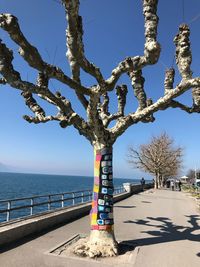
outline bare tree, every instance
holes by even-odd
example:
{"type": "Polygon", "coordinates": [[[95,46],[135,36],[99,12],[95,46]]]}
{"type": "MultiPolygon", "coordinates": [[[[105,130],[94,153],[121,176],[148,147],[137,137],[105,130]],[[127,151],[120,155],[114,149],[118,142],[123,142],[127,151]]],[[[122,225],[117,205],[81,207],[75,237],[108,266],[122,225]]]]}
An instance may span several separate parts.
{"type": "Polygon", "coordinates": [[[155,176],[155,188],[162,187],[165,183],[165,182],[168,177],[177,175],[180,170],[182,161],[182,153],[183,149],[180,147],[174,147],[174,141],[165,133],[164,133],[157,137],[153,137],[148,144],[144,144],[140,146],[138,150],[134,149],[133,147],[129,147],[128,158],[128,162],[133,168],[137,168],[151,174],[155,176]]]}
{"type": "Polygon", "coordinates": [[[189,169],[186,176],[187,176],[190,183],[193,184],[195,181],[195,170],[193,169],[189,169]]]}
{"type": "Polygon", "coordinates": [[[178,108],[189,113],[200,113],[200,77],[193,78],[190,66],[192,60],[189,37],[190,33],[189,27],[185,24],[181,25],[178,33],[174,40],[176,48],[176,62],[182,79],[174,88],[173,84],[175,73],[174,69],[167,70],[164,85],[163,96],[154,103],[146,94],[144,87],[145,80],[142,75],[142,70],[147,66],[157,63],[160,53],[160,46],[157,40],[157,29],[158,23],[157,8],[158,0],[143,0],[143,8],[145,35],[144,54],[140,56],[130,56],[121,61],[111,72],[110,77],[105,78],[99,67],[89,61],[84,51],[82,18],[79,14],[79,0],[61,0],[66,16],[67,25],[66,36],[67,59],[71,68],[71,78],[60,68],[45,62],[37,48],[28,41],[22,32],[16,17],[10,14],[0,14],[0,27],[6,31],[10,37],[19,47],[19,54],[29,65],[39,73],[36,82],[30,82],[22,79],[20,74],[13,65],[13,52],[1,40],[0,45],[0,70],[1,76],[0,83],[9,85],[14,88],[20,90],[26,104],[35,116],[24,115],[24,119],[31,123],[45,123],[51,121],[58,121],[61,127],[74,126],[80,134],[89,140],[95,151],[95,165],[94,198],[92,203],[91,220],[91,233],[88,243],[77,249],[77,253],[87,255],[91,257],[100,256],[116,255],[118,251],[113,229],[113,215],[112,148],[117,138],[121,135],[131,126],[139,122],[154,122],[153,114],[160,110],[164,110],[169,107],[178,108]],[[119,78],[126,73],[130,79],[138,106],[138,108],[125,115],[127,85],[118,84],[119,78]],[[85,116],[78,115],[71,103],[66,97],[64,89],[73,91],[85,110],[85,116]],[[173,99],[192,89],[193,101],[193,106],[189,107],[173,99]],[[109,110],[110,93],[116,88],[118,103],[118,110],[112,114],[109,110]],[[57,108],[57,114],[48,115],[38,102],[39,97],[57,108]],[[80,75],[81,70],[90,75],[96,80],[96,84],[88,87],[82,83],[80,75]],[[50,88],[49,81],[54,79],[63,84],[62,94],[50,88]]]}
{"type": "Polygon", "coordinates": [[[186,176],[188,177],[188,179],[189,183],[194,184],[196,180],[196,178],[200,178],[196,176],[199,176],[200,170],[200,169],[195,170],[193,169],[189,169],[186,176]]]}

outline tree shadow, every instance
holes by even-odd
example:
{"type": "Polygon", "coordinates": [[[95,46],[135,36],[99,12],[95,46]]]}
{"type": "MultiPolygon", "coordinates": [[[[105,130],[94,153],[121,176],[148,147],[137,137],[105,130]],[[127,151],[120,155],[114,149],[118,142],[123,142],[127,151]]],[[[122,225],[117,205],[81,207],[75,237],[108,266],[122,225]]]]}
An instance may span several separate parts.
{"type": "MultiPolygon", "coordinates": [[[[185,215],[188,219],[188,224],[189,222],[190,226],[185,226],[177,225],[173,224],[169,218],[163,217],[147,217],[146,220],[140,219],[135,221],[131,220],[124,221],[124,223],[130,223],[143,225],[153,227],[159,229],[157,230],[143,231],[140,233],[146,233],[152,236],[152,237],[143,238],[135,240],[130,240],[124,241],[130,243],[137,244],[137,246],[146,246],[160,243],[164,243],[176,241],[187,240],[195,242],[200,242],[200,224],[198,224],[199,219],[200,221],[200,216],[198,215],[188,215],[190,216],[185,215]],[[195,231],[199,231],[196,235],[195,231]]],[[[196,254],[199,258],[200,256],[200,252],[196,254]]]]}
{"type": "Polygon", "coordinates": [[[113,207],[116,208],[136,208],[136,206],[135,206],[131,205],[133,206],[125,205],[123,206],[117,205],[113,207]]]}

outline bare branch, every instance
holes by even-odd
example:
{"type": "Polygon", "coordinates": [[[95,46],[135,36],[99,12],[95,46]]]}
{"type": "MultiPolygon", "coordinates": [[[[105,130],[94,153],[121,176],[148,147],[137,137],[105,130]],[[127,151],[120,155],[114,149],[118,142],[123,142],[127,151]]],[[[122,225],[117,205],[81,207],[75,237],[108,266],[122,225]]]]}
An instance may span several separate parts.
{"type": "Polygon", "coordinates": [[[91,143],[93,139],[93,138],[90,127],[89,126],[77,113],[75,113],[71,106],[71,103],[57,91],[56,96],[52,96],[49,92],[48,95],[47,99],[51,99],[52,103],[55,103],[57,107],[61,106],[60,110],[56,116],[46,116],[44,111],[38,104],[31,94],[27,92],[23,92],[22,95],[25,98],[27,106],[35,113],[35,117],[25,115],[24,118],[26,120],[30,123],[35,123],[35,124],[48,122],[53,120],[60,121],[60,127],[65,128],[71,125],[72,125],[78,130],[80,135],[84,135],[91,143]]]}
{"type": "Polygon", "coordinates": [[[132,84],[134,91],[134,93],[138,101],[139,105],[138,109],[140,110],[146,107],[146,94],[144,90],[144,84],[145,80],[142,75],[142,70],[139,70],[135,71],[131,71],[128,73],[131,79],[132,84]]]}
{"type": "MultiPolygon", "coordinates": [[[[76,49],[73,49],[74,45],[74,42],[78,41],[76,42],[81,45],[79,47],[83,54],[84,47],[82,41],[82,37],[83,33],[82,28],[82,19],[79,15],[78,17],[78,8],[79,7],[75,8],[76,17],[74,16],[71,18],[75,21],[72,22],[76,22],[76,28],[77,30],[75,38],[73,38],[73,27],[75,27],[75,23],[72,27],[70,27],[70,23],[71,21],[68,22],[68,30],[66,31],[67,37],[67,48],[68,46],[67,57],[71,68],[72,74],[72,79],[76,81],[79,84],[81,84],[80,77],[80,66],[78,62],[77,58],[81,57],[76,55],[78,54],[76,49]],[[70,32],[71,30],[72,32],[72,33],[70,32]]],[[[87,110],[88,102],[84,95],[79,93],[76,93],[78,98],[84,107],[87,110]]]]}
{"type": "Polygon", "coordinates": [[[171,69],[167,69],[165,72],[165,79],[164,83],[165,93],[166,94],[170,91],[168,90],[172,90],[173,88],[174,80],[175,72],[174,68],[169,68],[171,69]]]}
{"type": "Polygon", "coordinates": [[[126,97],[128,90],[127,91],[127,87],[124,83],[123,85],[119,86],[116,87],[116,93],[118,101],[118,110],[116,113],[112,114],[110,114],[108,110],[109,98],[107,93],[102,96],[104,96],[103,103],[101,104],[99,104],[99,114],[102,120],[104,126],[107,127],[111,121],[112,121],[124,116],[124,111],[126,103],[126,97]]]}
{"type": "Polygon", "coordinates": [[[190,114],[196,112],[196,113],[200,113],[200,109],[195,108],[193,107],[189,107],[177,101],[173,100],[172,100],[169,105],[170,107],[175,108],[179,108],[184,111],[190,114]]]}
{"type": "MultiPolygon", "coordinates": [[[[179,26],[179,32],[174,39],[174,42],[176,46],[176,62],[178,66],[179,70],[180,73],[183,79],[188,79],[192,77],[192,72],[190,68],[190,66],[192,62],[192,54],[190,48],[190,40],[189,38],[190,34],[190,30],[188,26],[189,25],[183,24],[179,26]]],[[[192,89],[193,103],[195,108],[200,108],[200,88],[194,88],[192,89]]]]}
{"type": "Polygon", "coordinates": [[[7,82],[5,78],[0,78],[0,84],[5,85],[7,82]]]}
{"type": "MultiPolygon", "coordinates": [[[[154,118],[153,114],[150,115],[141,120],[144,124],[145,123],[154,122],[155,118],[154,118]]],[[[153,105],[153,100],[150,98],[148,98],[146,102],[146,106],[148,107],[152,105],[153,105]]]]}
{"type": "Polygon", "coordinates": [[[192,90],[193,102],[194,108],[200,109],[200,87],[196,88],[193,88],[192,90]]]}
{"type": "Polygon", "coordinates": [[[56,116],[46,116],[42,118],[34,117],[26,115],[23,116],[23,117],[27,122],[32,123],[38,124],[41,123],[45,123],[49,121],[58,120],[56,116]]]}
{"type": "Polygon", "coordinates": [[[10,14],[0,14],[0,27],[7,31],[14,42],[19,45],[19,52],[20,54],[30,66],[45,74],[49,78],[54,78],[67,85],[71,88],[75,90],[76,90],[76,92],[88,95],[90,94],[90,92],[89,88],[87,88],[79,84],[65,75],[61,69],[52,65],[48,64],[42,60],[42,58],[39,53],[37,49],[28,42],[21,31],[16,17],[15,17],[10,14]]]}
{"type": "MultiPolygon", "coordinates": [[[[200,86],[200,79],[199,77],[197,78],[185,80],[182,80],[180,84],[176,86],[173,90],[171,90],[164,96],[159,99],[153,104],[147,107],[140,111],[133,113],[131,113],[124,117],[119,119],[116,125],[110,130],[112,134],[112,136],[116,141],[116,138],[122,134],[128,127],[144,119],[159,110],[163,110],[169,107],[172,100],[191,88],[199,88],[200,86]]],[[[193,112],[198,112],[198,109],[193,109],[193,112]]]]}
{"type": "Polygon", "coordinates": [[[109,115],[107,119],[106,126],[108,126],[111,121],[118,119],[124,116],[124,111],[126,103],[126,98],[128,91],[127,86],[124,84],[120,86],[118,85],[116,88],[116,93],[118,101],[118,111],[116,113],[112,114],[109,115]]]}
{"type": "Polygon", "coordinates": [[[37,86],[45,88],[47,88],[49,83],[49,79],[48,78],[45,74],[46,73],[40,72],[38,74],[36,85],[37,83],[37,86]]]}
{"type": "Polygon", "coordinates": [[[143,161],[143,159],[138,151],[133,149],[134,148],[130,147],[128,152],[129,152],[128,156],[128,160],[127,161],[131,166],[141,170],[141,169],[145,171],[147,171],[151,173],[152,168],[150,168],[148,164],[147,165],[144,159],[143,161]]]}
{"type": "MultiPolygon", "coordinates": [[[[43,73],[39,72],[38,75],[36,83],[36,85],[40,87],[41,89],[42,87],[45,91],[49,90],[46,88],[48,88],[49,80],[47,76],[43,73]]],[[[56,103],[51,99],[45,95],[43,94],[38,94],[38,95],[41,99],[45,100],[51,104],[55,105],[56,107],[56,103]]]]}
{"type": "Polygon", "coordinates": [[[109,105],[109,97],[107,93],[106,93],[102,95],[103,99],[102,104],[101,102],[101,98],[99,98],[99,102],[97,106],[98,114],[99,112],[99,117],[100,117],[102,121],[104,126],[107,127],[109,122],[108,123],[108,119],[110,115],[108,107],[109,105]]]}
{"type": "MultiPolygon", "coordinates": [[[[0,73],[1,73],[8,84],[13,87],[29,93],[34,93],[42,95],[44,95],[45,100],[46,99],[48,98],[50,103],[50,101],[59,105],[58,101],[54,95],[50,92],[46,86],[48,83],[47,78],[41,72],[39,75],[37,83],[39,85],[35,85],[29,82],[22,81],[20,75],[17,71],[14,70],[12,63],[13,58],[13,54],[11,50],[9,50],[1,41],[0,44],[0,73]]],[[[62,104],[62,108],[66,109],[65,108],[62,104]]]]}
{"type": "MultiPolygon", "coordinates": [[[[61,121],[64,119],[66,119],[65,120],[69,118],[69,115],[64,117],[63,119],[63,117],[60,112],[56,115],[58,116],[46,116],[44,111],[42,108],[36,101],[33,97],[32,94],[26,91],[25,91],[20,94],[24,97],[26,105],[30,108],[29,109],[35,114],[35,117],[24,115],[23,118],[30,123],[35,123],[35,124],[48,122],[49,121],[56,120],[61,121]]],[[[46,97],[41,97],[46,100],[48,99],[48,102],[52,103],[56,106],[55,102],[51,101],[50,99],[46,97]]]]}
{"type": "Polygon", "coordinates": [[[134,70],[135,71],[141,70],[141,69],[150,64],[154,64],[158,61],[160,53],[160,46],[158,42],[157,41],[157,27],[158,23],[157,8],[158,0],[143,0],[143,13],[145,21],[145,39],[144,52],[144,56],[140,56],[130,57],[127,58],[123,61],[119,63],[117,67],[113,70],[110,78],[106,80],[107,88],[107,90],[112,90],[114,87],[119,78],[123,73],[127,73],[134,70]]]}
{"type": "Polygon", "coordinates": [[[22,33],[19,26],[18,21],[16,17],[10,14],[0,14],[0,27],[9,33],[9,34],[13,41],[19,45],[20,46],[19,51],[19,53],[24,57],[27,62],[29,62],[29,65],[36,69],[36,67],[43,68],[44,63],[37,49],[30,44],[26,39],[22,33]]]}
{"type": "Polygon", "coordinates": [[[157,28],[159,19],[157,15],[157,8],[158,0],[143,0],[143,13],[145,21],[145,40],[144,53],[145,59],[147,64],[155,64],[158,60],[160,53],[160,46],[158,42],[157,44],[157,28]]]}
{"type": "Polygon", "coordinates": [[[46,116],[44,111],[41,107],[36,101],[33,97],[32,94],[26,91],[24,92],[23,92],[20,94],[24,97],[25,101],[26,104],[35,115],[36,117],[39,121],[44,119],[45,115],[46,116]]]}
{"type": "MultiPolygon", "coordinates": [[[[38,82],[41,86],[35,85],[29,82],[22,81],[18,72],[14,70],[12,63],[13,55],[12,51],[7,48],[1,41],[0,43],[0,72],[8,84],[13,87],[22,90],[26,94],[36,93],[44,99],[48,100],[48,102],[55,103],[60,109],[63,113],[69,119],[65,120],[69,125],[73,124],[75,128],[77,128],[80,134],[83,134],[91,141],[87,123],[71,109],[71,103],[66,100],[62,100],[62,101],[53,94],[48,89],[44,87],[44,81],[41,74],[39,77],[38,82]]],[[[28,94],[30,102],[29,103],[32,111],[34,112],[34,107],[39,110],[39,107],[36,103],[31,103],[31,96],[28,94]]],[[[38,120],[38,116],[41,118],[41,121],[48,121],[50,117],[47,119],[45,119],[45,114],[42,114],[42,109],[40,114],[36,115],[36,122],[38,120]]],[[[35,120],[30,118],[30,122],[35,120]]],[[[29,117],[25,117],[26,119],[29,117]]]]}
{"type": "Polygon", "coordinates": [[[190,34],[190,30],[188,26],[189,25],[183,24],[179,26],[179,32],[174,39],[174,41],[176,48],[176,63],[178,67],[180,73],[183,79],[190,79],[192,76],[192,72],[190,68],[190,67],[192,60],[192,56],[190,48],[190,40],[189,38],[190,34]]]}
{"type": "Polygon", "coordinates": [[[42,86],[35,85],[32,83],[24,81],[22,81],[19,73],[14,69],[12,64],[13,58],[13,54],[12,50],[8,49],[5,44],[3,44],[0,40],[0,72],[3,77],[4,77],[3,80],[5,82],[14,88],[20,89],[20,90],[29,92],[30,93],[39,93],[39,94],[47,90],[46,89],[42,86]]]}
{"type": "Polygon", "coordinates": [[[127,91],[127,87],[124,83],[123,85],[119,86],[116,87],[116,93],[118,100],[118,114],[121,114],[119,115],[124,116],[124,110],[126,103],[126,98],[128,90],[127,91]]]}
{"type": "Polygon", "coordinates": [[[102,95],[103,97],[103,101],[101,105],[102,112],[106,115],[109,116],[110,115],[109,110],[108,106],[109,108],[109,98],[108,93],[106,93],[102,95]]]}
{"type": "MultiPolygon", "coordinates": [[[[63,103],[64,107],[65,108],[61,108],[59,113],[58,113],[57,117],[60,121],[60,126],[63,128],[65,128],[71,125],[72,125],[78,130],[80,135],[84,135],[92,144],[93,137],[93,133],[88,123],[72,109],[72,107],[70,101],[60,94],[60,92],[56,92],[55,98],[55,102],[57,102],[57,99],[63,103]]],[[[57,106],[59,107],[58,103],[57,106]]]]}
{"type": "Polygon", "coordinates": [[[4,78],[4,82],[6,79],[7,83],[12,83],[13,80],[17,80],[20,79],[20,74],[16,71],[14,69],[12,65],[13,58],[13,54],[12,50],[8,49],[5,44],[4,45],[0,39],[0,72],[4,78]]]}
{"type": "Polygon", "coordinates": [[[142,117],[150,114],[162,109],[166,109],[173,99],[179,96],[188,90],[192,88],[198,88],[200,85],[200,79],[198,76],[197,78],[185,80],[182,80],[180,84],[179,84],[173,89],[168,92],[168,94],[167,94],[156,101],[155,103],[139,112],[134,114],[135,113],[131,114],[132,118],[137,120],[138,119],[142,117]]]}
{"type": "Polygon", "coordinates": [[[68,24],[67,35],[67,45],[68,49],[67,56],[73,73],[76,70],[77,75],[79,71],[79,66],[86,72],[90,74],[95,77],[97,81],[100,85],[104,85],[104,79],[101,72],[100,73],[100,69],[96,67],[93,63],[89,62],[85,56],[84,51],[84,47],[82,39],[83,34],[82,19],[80,15],[79,17],[79,0],[69,1],[71,0],[64,0],[62,1],[66,11],[68,24]]]}
{"type": "Polygon", "coordinates": [[[57,104],[51,99],[47,96],[43,94],[38,94],[39,97],[44,100],[50,103],[51,104],[55,105],[58,109],[60,109],[58,105],[57,107],[57,104]]]}

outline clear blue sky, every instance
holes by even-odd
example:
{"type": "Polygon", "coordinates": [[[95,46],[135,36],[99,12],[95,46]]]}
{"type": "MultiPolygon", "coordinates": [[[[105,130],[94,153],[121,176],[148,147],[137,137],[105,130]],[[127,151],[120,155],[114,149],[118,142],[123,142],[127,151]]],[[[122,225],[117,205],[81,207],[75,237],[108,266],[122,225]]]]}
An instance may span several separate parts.
{"type": "MultiPolygon", "coordinates": [[[[31,114],[25,105],[18,91],[3,85],[0,89],[0,162],[21,172],[49,173],[83,175],[93,175],[93,150],[88,141],[77,133],[72,127],[65,129],[60,128],[56,122],[36,125],[28,123],[21,118],[25,114],[31,114]]],[[[105,77],[109,77],[112,70],[117,64],[127,56],[141,55],[143,53],[144,35],[142,8],[142,0],[81,0],[81,15],[83,16],[85,49],[88,58],[102,68],[105,77]]],[[[171,109],[155,114],[156,120],[153,124],[145,124],[139,123],[129,128],[127,132],[117,140],[114,146],[114,176],[118,177],[137,178],[142,176],[130,168],[125,160],[128,145],[137,146],[148,141],[152,135],[156,135],[165,130],[177,143],[185,148],[184,166],[186,170],[189,168],[200,167],[200,144],[199,139],[200,115],[189,115],[178,110],[171,109]]],[[[11,13],[18,17],[23,31],[28,40],[37,47],[45,60],[58,65],[69,75],[69,67],[65,55],[66,50],[65,41],[65,32],[66,24],[63,7],[53,0],[18,0],[0,0],[0,12],[11,13]]],[[[148,97],[152,97],[154,101],[163,94],[163,87],[165,66],[170,67],[172,63],[174,51],[173,38],[178,30],[178,25],[183,22],[183,15],[182,0],[168,1],[160,0],[158,14],[160,18],[158,39],[162,47],[161,57],[157,65],[148,67],[143,71],[146,79],[145,87],[147,91],[148,97]]],[[[199,36],[200,28],[200,0],[185,0],[184,14],[186,22],[190,23],[193,58],[192,68],[194,76],[198,76],[200,71],[200,40],[199,36]]],[[[14,62],[16,69],[22,72],[22,78],[31,81],[35,80],[36,72],[30,68],[17,54],[17,48],[4,31],[0,31],[1,38],[11,48],[15,50],[16,58],[14,62]]],[[[82,112],[81,106],[77,104],[76,98],[69,89],[56,82],[51,82],[50,87],[54,90],[60,89],[72,102],[75,110],[82,112]]],[[[134,111],[136,103],[128,77],[123,76],[120,81],[127,84],[130,91],[128,99],[127,111],[134,111]]],[[[91,85],[94,81],[88,76],[83,76],[82,80],[85,85],[91,85]]],[[[186,103],[191,103],[190,92],[180,98],[186,103]]],[[[42,103],[48,115],[53,114],[54,109],[42,103]]],[[[176,78],[176,84],[180,78],[177,71],[176,78]]],[[[115,101],[113,108],[117,105],[115,101]]]]}

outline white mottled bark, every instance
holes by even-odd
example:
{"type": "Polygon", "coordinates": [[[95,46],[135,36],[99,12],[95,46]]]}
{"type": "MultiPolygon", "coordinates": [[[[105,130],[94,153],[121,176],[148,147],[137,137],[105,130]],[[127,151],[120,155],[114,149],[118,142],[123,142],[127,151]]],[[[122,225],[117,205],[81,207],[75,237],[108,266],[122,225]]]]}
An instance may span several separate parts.
{"type": "Polygon", "coordinates": [[[113,184],[113,175],[112,162],[113,156],[112,151],[112,147],[107,146],[104,144],[98,143],[95,145],[94,152],[95,157],[94,162],[94,185],[92,207],[90,214],[91,226],[91,232],[88,240],[82,240],[81,244],[78,244],[75,248],[74,252],[79,255],[84,256],[95,257],[102,256],[100,257],[114,256],[118,254],[118,245],[114,233],[113,205],[113,193],[114,189],[113,184]]]}
{"type": "Polygon", "coordinates": [[[165,73],[165,82],[164,80],[165,94],[166,94],[172,90],[174,85],[174,80],[175,72],[174,68],[169,68],[171,69],[167,69],[165,73]]]}
{"type": "Polygon", "coordinates": [[[75,247],[74,252],[76,254],[80,256],[87,256],[91,258],[102,257],[112,257],[118,255],[118,246],[113,234],[113,233],[104,232],[96,231],[92,231],[88,241],[87,240],[80,242],[80,244],[75,247]]]}

